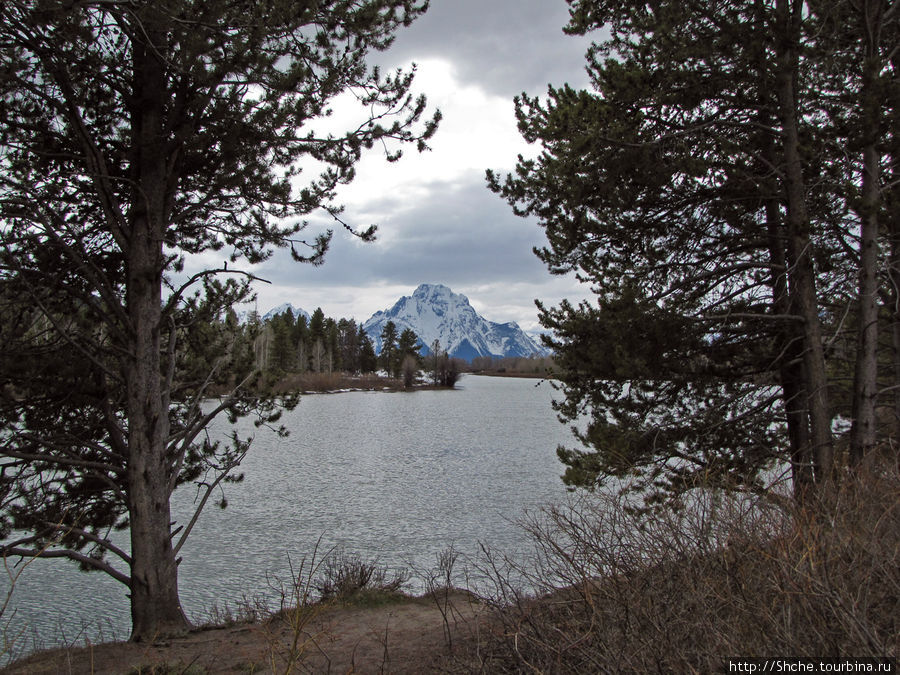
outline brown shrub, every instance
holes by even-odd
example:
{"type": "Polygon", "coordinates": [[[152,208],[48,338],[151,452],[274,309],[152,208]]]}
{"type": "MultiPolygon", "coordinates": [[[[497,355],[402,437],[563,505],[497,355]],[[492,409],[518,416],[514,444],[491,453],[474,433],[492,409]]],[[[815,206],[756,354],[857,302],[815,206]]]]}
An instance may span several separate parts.
{"type": "Polygon", "coordinates": [[[401,590],[408,580],[408,574],[403,570],[390,572],[379,565],[377,561],[364,559],[357,554],[338,549],[324,559],[320,578],[316,584],[321,600],[326,601],[336,600],[344,602],[356,602],[360,604],[375,604],[404,597],[401,590]]]}
{"type": "Polygon", "coordinates": [[[383,378],[373,374],[357,376],[343,372],[335,371],[330,373],[319,373],[311,372],[286,374],[270,386],[273,393],[279,394],[301,392],[330,392],[347,389],[372,389],[397,388],[401,385],[397,379],[383,378]]]}
{"type": "Polygon", "coordinates": [[[493,672],[719,672],[725,658],[780,655],[815,657],[898,657],[900,624],[900,482],[896,474],[847,481],[837,492],[802,508],[778,502],[698,492],[684,511],[638,515],[619,497],[589,495],[564,508],[550,508],[527,520],[525,526],[536,547],[536,557],[526,566],[487,555],[487,570],[495,588],[492,600],[497,610],[491,638],[478,646],[479,666],[493,672]],[[522,580],[533,589],[527,595],[520,590],[522,580]]]}

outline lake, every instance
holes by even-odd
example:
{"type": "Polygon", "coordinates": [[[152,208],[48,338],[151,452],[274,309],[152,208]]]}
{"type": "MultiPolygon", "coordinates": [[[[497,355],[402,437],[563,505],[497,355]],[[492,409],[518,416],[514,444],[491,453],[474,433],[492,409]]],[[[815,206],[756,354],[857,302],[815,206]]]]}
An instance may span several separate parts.
{"type": "MultiPolygon", "coordinates": [[[[464,556],[478,556],[480,542],[516,557],[530,548],[516,522],[526,510],[566,499],[555,447],[574,442],[550,406],[555,393],[549,383],[531,379],[467,376],[454,389],[407,392],[350,392],[304,396],[299,406],[281,419],[291,434],[281,439],[269,430],[256,430],[253,446],[242,466],[245,481],[224,488],[229,507],[220,509],[210,502],[181,553],[180,584],[182,603],[189,617],[199,619],[213,606],[234,608],[242,598],[277,599],[273,580],[289,581],[302,560],[310,560],[318,544],[319,555],[335,547],[376,560],[386,568],[435,569],[438,555],[451,546],[464,556]]],[[[128,638],[130,626],[126,588],[104,575],[81,573],[68,561],[39,560],[25,570],[17,585],[11,604],[16,609],[8,630],[25,627],[25,646],[128,638]]],[[[173,514],[180,523],[186,521],[195,493],[186,486],[173,496],[173,514]]],[[[224,418],[211,426],[211,433],[221,435],[229,428],[224,418]]],[[[245,431],[254,429],[249,419],[238,422],[245,431]]],[[[419,591],[414,573],[409,590],[419,591]]]]}

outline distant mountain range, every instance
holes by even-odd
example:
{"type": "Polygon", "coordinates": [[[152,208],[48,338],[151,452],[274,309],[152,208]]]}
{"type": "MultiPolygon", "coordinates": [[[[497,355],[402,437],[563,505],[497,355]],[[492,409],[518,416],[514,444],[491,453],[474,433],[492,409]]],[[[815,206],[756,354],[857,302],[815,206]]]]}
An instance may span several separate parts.
{"type": "Polygon", "coordinates": [[[267,312],[262,318],[263,321],[267,321],[277,315],[283,314],[286,311],[290,311],[292,314],[295,320],[301,316],[304,316],[308,321],[310,318],[310,314],[304,310],[299,308],[295,308],[291,303],[284,303],[267,312]]]}
{"type": "Polygon", "coordinates": [[[399,333],[408,328],[412,329],[423,343],[423,353],[430,353],[431,346],[435,339],[439,340],[441,347],[452,356],[470,361],[475,357],[484,356],[508,357],[515,356],[528,356],[547,353],[546,349],[528,335],[514,322],[496,323],[483,318],[471,306],[466,296],[454,293],[447,287],[442,285],[422,284],[409,296],[402,297],[389,309],[377,312],[363,324],[363,328],[372,339],[377,353],[381,348],[381,333],[387,321],[393,321],[399,333]]]}
{"type": "MultiPolygon", "coordinates": [[[[496,323],[483,318],[472,307],[466,295],[453,293],[448,287],[438,284],[422,284],[409,296],[401,297],[391,308],[377,312],[363,323],[363,328],[373,341],[376,353],[381,351],[381,333],[387,321],[394,321],[398,334],[407,328],[412,329],[422,342],[422,354],[428,354],[435,339],[439,340],[441,347],[453,357],[469,361],[478,356],[511,357],[523,357],[549,354],[548,350],[541,345],[539,338],[527,335],[515,322],[496,323]]],[[[309,319],[309,313],[286,302],[263,315],[264,321],[289,309],[295,317],[303,315],[309,319]]]]}

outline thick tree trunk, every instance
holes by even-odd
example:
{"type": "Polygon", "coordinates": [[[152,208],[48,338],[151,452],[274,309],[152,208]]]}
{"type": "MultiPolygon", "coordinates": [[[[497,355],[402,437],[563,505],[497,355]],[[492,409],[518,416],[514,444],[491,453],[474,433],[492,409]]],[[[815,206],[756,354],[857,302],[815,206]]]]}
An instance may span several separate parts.
{"type": "MultiPolygon", "coordinates": [[[[776,364],[782,389],[790,453],[792,485],[795,499],[802,502],[813,482],[813,462],[803,364],[803,335],[796,321],[786,321],[778,329],[776,348],[780,355],[776,364]]],[[[788,274],[791,264],[787,256],[788,236],[782,216],[783,196],[774,177],[767,177],[771,168],[780,165],[775,135],[764,132],[761,141],[764,161],[760,181],[765,203],[766,232],[771,266],[772,310],[776,316],[794,316],[797,310],[792,306],[788,283],[788,274]]],[[[756,61],[760,102],[760,128],[767,129],[774,127],[773,110],[777,110],[770,66],[771,54],[764,41],[759,41],[756,61]]],[[[754,29],[758,35],[765,35],[768,9],[762,0],[755,0],[756,13],[754,29]]]]}
{"type": "Polygon", "coordinates": [[[893,357],[893,378],[892,382],[893,392],[893,418],[891,426],[891,443],[895,448],[900,447],[900,232],[893,231],[892,236],[892,247],[890,265],[890,278],[893,289],[891,299],[891,334],[893,357]]]}
{"type": "Polygon", "coordinates": [[[182,632],[190,626],[179,603],[176,562],[171,541],[166,445],[168,433],[168,411],[163,408],[160,375],[160,304],[158,254],[144,248],[144,244],[154,245],[140,227],[134,227],[130,255],[128,310],[134,332],[134,352],[128,374],[129,460],[127,472],[132,554],[131,585],[132,640],[151,641],[161,636],[182,632]]]}
{"type": "MultiPolygon", "coordinates": [[[[163,132],[165,89],[164,66],[156,48],[136,43],[134,55],[134,104],[132,120],[136,152],[132,166],[135,188],[129,219],[130,223],[127,256],[127,308],[131,340],[129,359],[126,367],[129,456],[127,472],[132,554],[131,585],[132,641],[148,641],[185,631],[189,626],[178,597],[177,564],[172,546],[166,449],[169,431],[168,411],[162,390],[161,369],[162,274],[164,265],[163,244],[167,214],[166,156],[163,132]]],[[[144,24],[141,29],[151,43],[162,44],[163,36],[155,35],[151,26],[144,24]]]]}
{"type": "MultiPolygon", "coordinates": [[[[890,266],[889,270],[892,306],[889,313],[893,351],[893,379],[891,383],[893,390],[893,423],[891,427],[891,445],[897,461],[897,468],[900,472],[900,131],[900,112],[895,106],[888,124],[887,153],[890,159],[890,173],[887,177],[883,198],[886,226],[890,239],[890,266]]],[[[898,78],[897,74],[900,70],[900,53],[895,50],[891,58],[893,77],[890,88],[896,89],[898,85],[898,78]]]]}
{"type": "Polygon", "coordinates": [[[823,345],[811,248],[811,226],[807,208],[805,183],[801,156],[796,86],[795,82],[798,71],[800,26],[802,21],[803,3],[798,0],[777,0],[776,11],[778,24],[776,45],[778,62],[776,84],[783,143],[783,172],[787,210],[788,250],[792,265],[789,271],[789,286],[793,305],[802,318],[804,343],[803,362],[816,481],[820,483],[831,481],[833,468],[833,439],[831,429],[831,419],[823,345]]]}

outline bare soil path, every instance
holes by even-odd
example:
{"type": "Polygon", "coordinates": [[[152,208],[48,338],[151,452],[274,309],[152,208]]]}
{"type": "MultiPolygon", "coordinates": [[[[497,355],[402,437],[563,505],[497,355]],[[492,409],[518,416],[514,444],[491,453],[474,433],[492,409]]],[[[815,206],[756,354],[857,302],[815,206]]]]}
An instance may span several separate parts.
{"type": "Polygon", "coordinates": [[[182,637],[153,644],[111,643],[38,652],[10,665],[4,672],[22,674],[180,673],[196,675],[203,673],[427,673],[459,671],[452,655],[475,641],[479,620],[486,610],[463,592],[439,593],[433,596],[407,599],[375,607],[320,605],[281,613],[265,622],[199,630],[182,637]]]}

